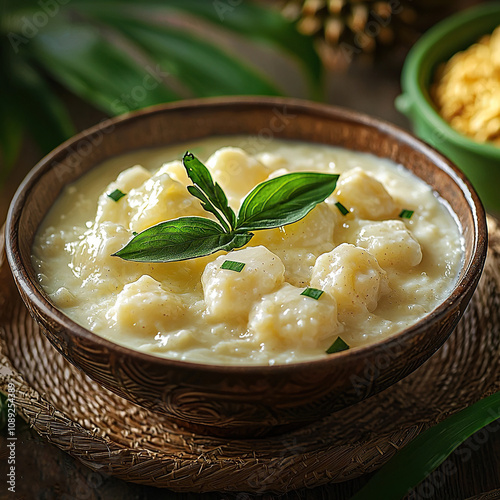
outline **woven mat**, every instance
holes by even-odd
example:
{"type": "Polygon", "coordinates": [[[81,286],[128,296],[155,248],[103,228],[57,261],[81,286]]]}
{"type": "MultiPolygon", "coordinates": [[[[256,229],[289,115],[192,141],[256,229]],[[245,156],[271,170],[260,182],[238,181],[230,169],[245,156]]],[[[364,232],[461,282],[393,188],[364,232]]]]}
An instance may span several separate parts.
{"type": "MultiPolygon", "coordinates": [[[[129,481],[187,492],[206,492],[211,491],[284,492],[294,489],[348,480],[377,469],[420,432],[478,400],[500,389],[500,230],[493,218],[489,220],[489,251],[484,274],[470,305],[458,327],[442,348],[426,363],[410,376],[378,395],[299,430],[279,436],[254,440],[230,440],[197,435],[184,431],[164,418],[134,405],[104,389],[71,365],[49,344],[29,315],[17,293],[0,244],[0,390],[6,393],[8,381],[14,383],[17,410],[39,434],[91,468],[129,481]]],[[[381,358],[374,371],[391,360],[381,358]]]]}

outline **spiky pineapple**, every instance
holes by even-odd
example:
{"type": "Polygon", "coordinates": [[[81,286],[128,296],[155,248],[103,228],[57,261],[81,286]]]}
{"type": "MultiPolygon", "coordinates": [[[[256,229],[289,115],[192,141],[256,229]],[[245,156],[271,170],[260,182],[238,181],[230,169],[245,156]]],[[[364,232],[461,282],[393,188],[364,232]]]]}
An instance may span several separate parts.
{"type": "Polygon", "coordinates": [[[298,28],[303,34],[316,37],[319,52],[326,66],[332,68],[347,66],[354,57],[365,54],[373,55],[379,49],[397,44],[410,46],[423,31],[456,8],[456,2],[448,0],[315,0],[283,0],[282,5],[283,12],[286,17],[298,21],[298,28]]]}

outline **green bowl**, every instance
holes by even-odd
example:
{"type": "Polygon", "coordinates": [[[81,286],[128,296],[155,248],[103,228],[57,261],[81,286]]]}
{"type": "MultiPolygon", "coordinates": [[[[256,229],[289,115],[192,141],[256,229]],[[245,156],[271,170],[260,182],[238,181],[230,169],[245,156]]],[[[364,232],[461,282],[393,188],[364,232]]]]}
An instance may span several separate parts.
{"type": "Polygon", "coordinates": [[[396,98],[396,108],[411,120],[415,133],[451,159],[467,175],[478,192],[487,210],[500,215],[500,148],[491,144],[479,143],[454,130],[436,111],[429,94],[429,87],[433,79],[434,73],[439,64],[446,61],[455,53],[465,49],[478,40],[482,35],[490,33],[500,24],[500,3],[496,2],[491,4],[484,4],[464,11],[441,22],[424,34],[412,48],[405,62],[401,78],[402,94],[396,98]]]}

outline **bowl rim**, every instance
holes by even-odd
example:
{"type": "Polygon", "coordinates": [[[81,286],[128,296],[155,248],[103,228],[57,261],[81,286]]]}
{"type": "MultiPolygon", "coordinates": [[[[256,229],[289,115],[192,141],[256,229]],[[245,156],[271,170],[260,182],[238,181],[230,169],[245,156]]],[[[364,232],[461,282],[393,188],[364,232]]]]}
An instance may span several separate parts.
{"type": "Polygon", "coordinates": [[[59,324],[74,336],[93,343],[122,359],[132,357],[147,364],[213,373],[256,375],[278,375],[303,367],[312,367],[320,369],[348,357],[362,362],[369,352],[389,351],[400,343],[404,343],[424,330],[429,321],[438,321],[447,315],[449,310],[455,310],[461,302],[464,291],[476,286],[485,263],[487,247],[487,231],[485,210],[474,188],[463,172],[437,150],[406,131],[383,120],[362,113],[337,106],[293,98],[249,96],[191,99],[153,106],[105,120],[75,135],[56,148],[37,163],[19,186],[10,204],[5,227],[5,246],[8,262],[17,284],[37,309],[42,310],[52,323],[59,324]],[[77,142],[108,127],[118,127],[122,123],[130,123],[151,115],[167,113],[171,110],[201,108],[225,108],[237,106],[251,108],[256,105],[267,106],[285,105],[296,111],[303,111],[363,125],[383,132],[405,145],[426,155],[438,169],[444,171],[463,193],[471,213],[473,222],[472,232],[473,236],[471,257],[461,279],[455,285],[451,293],[433,310],[414,324],[390,336],[372,343],[347,350],[322,358],[275,365],[249,364],[211,364],[173,359],[143,352],[115,343],[81,326],[57,308],[38,284],[31,281],[22,261],[19,247],[18,230],[19,222],[27,197],[39,178],[59,162],[53,160],[77,142]]]}
{"type": "MultiPolygon", "coordinates": [[[[455,130],[446,120],[441,117],[433,105],[428,92],[420,78],[423,61],[436,44],[440,43],[442,38],[451,36],[468,24],[480,19],[490,17],[494,15],[499,17],[500,25],[500,3],[495,3],[474,6],[453,15],[438,23],[423,34],[410,50],[404,63],[401,75],[401,83],[403,94],[396,99],[403,98],[403,102],[406,94],[410,97],[408,103],[400,103],[402,108],[408,106],[410,114],[413,107],[418,110],[423,118],[449,142],[476,154],[497,160],[500,159],[500,147],[487,143],[478,142],[455,130]]],[[[466,49],[458,48],[455,53],[466,49]]]]}

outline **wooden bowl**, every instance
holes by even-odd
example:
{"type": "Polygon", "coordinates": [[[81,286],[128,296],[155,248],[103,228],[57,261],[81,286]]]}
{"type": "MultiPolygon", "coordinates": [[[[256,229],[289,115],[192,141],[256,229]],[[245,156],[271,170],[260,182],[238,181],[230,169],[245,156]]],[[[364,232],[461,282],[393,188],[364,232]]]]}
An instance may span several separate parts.
{"type": "Polygon", "coordinates": [[[152,108],[104,122],[76,136],[52,152],[35,167],[18,189],[9,211],[6,229],[6,247],[9,263],[22,298],[50,341],[63,356],[93,379],[117,394],[195,431],[231,437],[252,437],[271,432],[277,432],[315,420],[362,400],[386,388],[411,373],[439,348],[455,327],[476,288],[486,256],[487,236],[485,213],[476,193],[462,173],[441,154],[404,131],[368,116],[320,104],[278,98],[225,98],[187,101],[152,108]],[[465,239],[465,257],[457,285],[449,296],[432,312],[412,326],[393,336],[371,345],[342,352],[325,359],[278,366],[216,366],[172,360],[141,353],[115,344],[78,325],[55,307],[40,286],[31,263],[31,250],[35,233],[63,187],[108,158],[143,148],[156,147],[218,135],[247,134],[264,143],[271,137],[299,140],[334,145],[387,158],[402,164],[432,187],[451,207],[465,239]]]}

